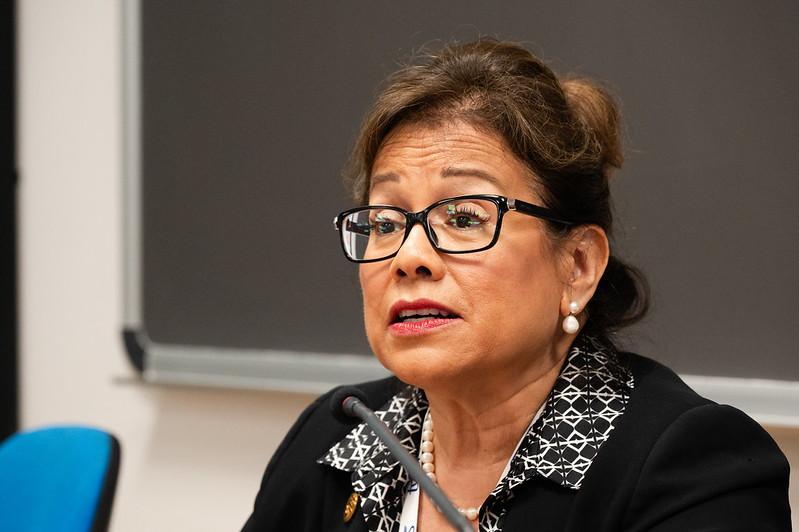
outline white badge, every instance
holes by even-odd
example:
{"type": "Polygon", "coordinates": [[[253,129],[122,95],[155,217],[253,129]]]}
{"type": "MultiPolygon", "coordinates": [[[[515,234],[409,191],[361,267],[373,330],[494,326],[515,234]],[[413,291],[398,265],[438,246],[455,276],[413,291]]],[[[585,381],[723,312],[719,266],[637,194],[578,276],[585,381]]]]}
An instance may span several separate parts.
{"type": "Polygon", "coordinates": [[[420,492],[420,487],[416,481],[410,480],[407,485],[402,511],[400,518],[400,525],[399,532],[416,532],[418,521],[418,512],[420,492]]]}

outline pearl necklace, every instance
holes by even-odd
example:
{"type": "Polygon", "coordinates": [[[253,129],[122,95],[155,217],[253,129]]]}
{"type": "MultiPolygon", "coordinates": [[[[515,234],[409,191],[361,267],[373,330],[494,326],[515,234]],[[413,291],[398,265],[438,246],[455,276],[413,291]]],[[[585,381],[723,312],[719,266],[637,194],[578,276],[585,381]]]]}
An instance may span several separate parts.
{"type": "MultiPolygon", "coordinates": [[[[423,425],[419,459],[423,470],[432,481],[437,483],[437,478],[435,472],[435,467],[434,446],[433,442],[434,434],[433,421],[428,408],[423,425]]],[[[465,508],[457,508],[459,512],[471,521],[476,521],[479,515],[479,508],[471,507],[465,508]]]]}

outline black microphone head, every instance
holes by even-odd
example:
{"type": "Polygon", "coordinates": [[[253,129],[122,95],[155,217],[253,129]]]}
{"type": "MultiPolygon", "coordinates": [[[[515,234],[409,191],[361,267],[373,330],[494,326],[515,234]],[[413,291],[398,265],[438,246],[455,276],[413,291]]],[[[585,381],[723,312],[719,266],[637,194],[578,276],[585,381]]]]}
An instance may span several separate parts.
{"type": "Polygon", "coordinates": [[[336,419],[342,423],[346,424],[350,424],[357,420],[355,417],[345,410],[344,406],[344,402],[347,398],[352,397],[356,398],[366,405],[367,400],[365,393],[360,389],[354,386],[341,386],[333,391],[331,396],[329,405],[331,412],[336,419]]]}

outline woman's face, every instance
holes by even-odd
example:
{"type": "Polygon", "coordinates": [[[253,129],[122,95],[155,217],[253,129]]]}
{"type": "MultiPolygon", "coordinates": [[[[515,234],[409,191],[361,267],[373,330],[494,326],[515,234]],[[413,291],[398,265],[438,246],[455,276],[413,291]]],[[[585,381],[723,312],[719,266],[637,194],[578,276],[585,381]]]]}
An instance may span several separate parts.
{"type": "MultiPolygon", "coordinates": [[[[481,252],[458,255],[440,253],[431,246],[421,225],[415,225],[396,256],[388,260],[360,265],[366,332],[372,349],[382,364],[404,381],[428,389],[437,386],[477,384],[493,380],[524,382],[526,374],[532,377],[554,356],[560,333],[561,310],[565,287],[561,263],[542,220],[511,211],[504,216],[497,245],[481,252]],[[413,306],[443,309],[455,314],[457,318],[419,317],[397,326],[397,310],[420,311],[413,306]]],[[[439,126],[403,125],[394,130],[382,144],[373,166],[369,204],[391,204],[416,212],[443,198],[469,194],[497,194],[541,205],[541,201],[532,188],[528,169],[514,156],[502,138],[482,132],[464,123],[458,122],[439,126]]]]}

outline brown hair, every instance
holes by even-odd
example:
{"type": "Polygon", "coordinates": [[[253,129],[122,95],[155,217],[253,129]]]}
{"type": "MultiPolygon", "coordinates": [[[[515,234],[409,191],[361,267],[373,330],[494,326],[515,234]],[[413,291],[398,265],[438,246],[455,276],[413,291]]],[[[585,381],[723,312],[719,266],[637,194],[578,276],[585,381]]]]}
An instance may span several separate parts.
{"type": "MultiPolygon", "coordinates": [[[[364,121],[346,175],[355,201],[365,204],[368,200],[369,180],[373,163],[384,139],[400,123],[434,123],[461,120],[485,131],[499,134],[518,158],[528,166],[544,204],[564,219],[596,224],[611,235],[612,217],[608,179],[613,170],[621,167],[623,159],[619,129],[620,123],[617,106],[607,91],[587,79],[573,78],[560,81],[542,61],[518,44],[484,38],[467,44],[451,44],[421,63],[406,66],[391,76],[364,121]]],[[[610,340],[611,333],[642,318],[648,309],[648,285],[640,271],[611,256],[596,293],[588,305],[587,332],[610,340]]],[[[564,235],[563,225],[549,224],[550,231],[555,237],[564,235]]]]}

